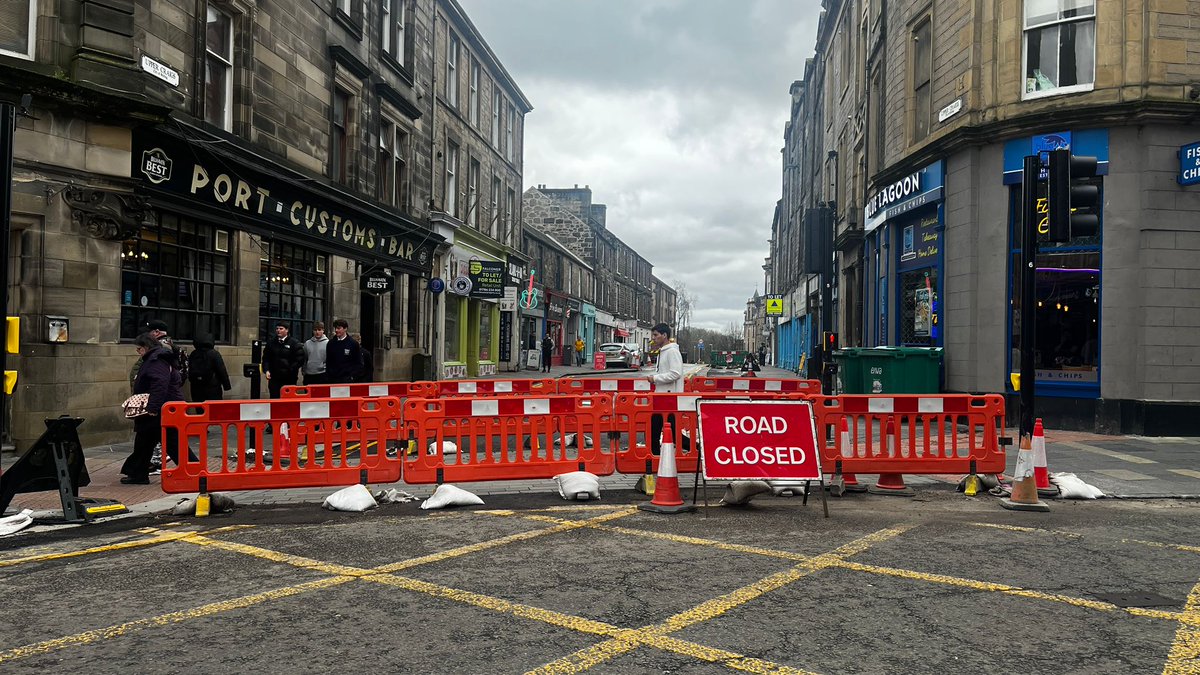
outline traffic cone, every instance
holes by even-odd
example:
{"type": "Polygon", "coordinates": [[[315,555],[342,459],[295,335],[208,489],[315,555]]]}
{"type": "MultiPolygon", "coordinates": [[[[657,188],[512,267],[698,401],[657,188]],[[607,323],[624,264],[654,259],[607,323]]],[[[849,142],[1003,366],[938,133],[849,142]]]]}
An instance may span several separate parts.
{"type": "MultiPolygon", "coordinates": [[[[842,457],[849,458],[853,456],[853,447],[851,442],[847,417],[842,417],[839,432],[839,446],[842,457]]],[[[843,473],[844,485],[845,492],[853,492],[860,493],[867,492],[868,487],[857,481],[856,474],[852,473],[843,473]]]]}
{"type": "MultiPolygon", "coordinates": [[[[904,483],[902,473],[881,473],[875,485],[868,488],[868,492],[872,494],[898,496],[914,496],[915,492],[904,483]]],[[[895,457],[895,443],[896,439],[894,417],[888,416],[885,434],[887,451],[887,455],[890,459],[895,457]]]]}
{"type": "Polygon", "coordinates": [[[1034,471],[1034,461],[1030,438],[1023,435],[1021,442],[1015,471],[1013,477],[1011,497],[1001,499],[1001,506],[1010,510],[1047,512],[1051,510],[1048,505],[1039,500],[1034,471]]]}
{"type": "Polygon", "coordinates": [[[1034,477],[1039,496],[1055,497],[1059,495],[1059,489],[1049,481],[1043,424],[1041,418],[1035,420],[1032,442],[1032,449],[1034,460],[1034,477]]]}
{"type": "Polygon", "coordinates": [[[638,509],[659,513],[673,514],[692,511],[696,509],[693,505],[685,504],[681,497],[678,480],[675,458],[675,446],[671,427],[668,422],[663,428],[658,471],[655,482],[654,497],[651,502],[638,504],[638,509]]]}

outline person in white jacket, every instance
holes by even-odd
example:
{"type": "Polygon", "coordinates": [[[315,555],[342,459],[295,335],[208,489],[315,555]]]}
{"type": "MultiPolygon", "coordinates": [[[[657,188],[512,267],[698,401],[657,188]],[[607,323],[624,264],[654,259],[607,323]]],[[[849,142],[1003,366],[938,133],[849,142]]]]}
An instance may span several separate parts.
{"type": "MultiPolygon", "coordinates": [[[[670,341],[671,328],[663,322],[651,328],[651,342],[659,351],[655,374],[646,376],[648,381],[654,384],[656,392],[667,392],[680,393],[684,391],[683,360],[677,344],[670,341]]],[[[650,443],[653,455],[659,454],[663,425],[663,415],[652,415],[651,421],[650,443]]],[[[667,419],[672,427],[674,437],[680,441],[677,446],[685,452],[690,452],[690,440],[681,434],[674,415],[668,415],[667,419]]]]}

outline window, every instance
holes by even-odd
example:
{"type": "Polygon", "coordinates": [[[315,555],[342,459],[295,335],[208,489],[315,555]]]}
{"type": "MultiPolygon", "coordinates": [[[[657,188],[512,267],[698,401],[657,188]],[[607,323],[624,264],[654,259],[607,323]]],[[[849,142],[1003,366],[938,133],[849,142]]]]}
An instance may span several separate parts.
{"type": "Polygon", "coordinates": [[[350,95],[341,89],[335,89],[333,99],[331,125],[330,171],[333,180],[343,183],[347,182],[349,177],[348,153],[349,131],[350,95]]]}
{"type": "Polygon", "coordinates": [[[456,296],[448,296],[446,302],[444,328],[444,358],[446,362],[460,362],[460,319],[462,304],[466,301],[456,296]]]}
{"type": "Polygon", "coordinates": [[[515,211],[516,197],[515,191],[510,187],[507,192],[507,197],[505,206],[503,243],[511,245],[513,241],[513,228],[515,211]]]}
{"type": "Polygon", "coordinates": [[[37,0],[3,0],[0,4],[0,53],[26,59],[33,60],[36,32],[37,0]]]}
{"type": "Polygon", "coordinates": [[[503,102],[499,87],[493,87],[492,108],[491,143],[493,148],[499,150],[500,146],[501,107],[503,102]]]}
{"type": "Polygon", "coordinates": [[[1024,98],[1035,98],[1043,95],[1091,90],[1094,82],[1095,58],[1095,0],[1026,0],[1024,7],[1024,43],[1025,77],[1024,98]]]}
{"type": "Polygon", "coordinates": [[[500,201],[502,190],[502,184],[499,176],[493,176],[491,188],[490,203],[490,218],[487,233],[492,238],[499,239],[500,223],[501,214],[500,205],[500,201]]]}
{"type": "Polygon", "coordinates": [[[205,121],[226,131],[232,130],[232,87],[233,83],[232,28],[232,17],[209,4],[207,9],[206,30],[205,86],[204,111],[205,121]]]}
{"type": "Polygon", "coordinates": [[[932,113],[932,91],[931,82],[932,60],[931,20],[927,18],[918,24],[912,33],[913,55],[913,74],[912,79],[914,107],[911,138],[914,143],[928,137],[932,113]]]}
{"type": "Polygon", "coordinates": [[[419,322],[419,310],[424,296],[422,292],[423,278],[413,275],[407,275],[408,287],[407,299],[408,307],[406,327],[407,336],[410,341],[410,346],[417,347],[417,341],[419,322]]]}
{"type": "Polygon", "coordinates": [[[453,107],[457,108],[459,102],[458,59],[460,48],[460,41],[458,37],[451,32],[447,47],[446,62],[446,73],[445,94],[449,105],[453,107]]]}
{"type": "Polygon", "coordinates": [[[457,177],[459,147],[454,143],[448,140],[445,165],[444,200],[444,206],[445,212],[453,216],[458,216],[457,207],[458,188],[457,177]]]}
{"type": "Polygon", "coordinates": [[[478,127],[479,123],[480,88],[481,68],[479,62],[472,59],[471,65],[469,89],[469,108],[468,112],[470,124],[474,127],[478,127]]]}
{"type": "Polygon", "coordinates": [[[193,340],[200,334],[211,335],[216,342],[228,342],[230,338],[230,255],[228,251],[228,232],[208,225],[167,213],[157,213],[155,225],[141,229],[137,238],[124,241],[121,254],[122,304],[120,319],[120,338],[133,339],[141,332],[145,322],[151,319],[162,319],[171,327],[170,334],[179,340],[193,340]],[[220,251],[222,241],[226,251],[220,251]]]}
{"type": "Polygon", "coordinates": [[[516,119],[515,107],[509,104],[508,109],[508,118],[506,128],[506,135],[505,156],[508,161],[512,162],[514,158],[514,131],[516,119]]]}
{"type": "Polygon", "coordinates": [[[491,303],[482,303],[480,307],[478,326],[478,360],[483,361],[489,361],[491,356],[492,321],[491,303]]]}
{"type": "Polygon", "coordinates": [[[290,324],[290,334],[304,341],[311,334],[313,322],[326,320],[328,269],[326,255],[315,250],[276,241],[265,241],[261,243],[265,257],[260,266],[259,335],[268,337],[274,334],[273,324],[280,320],[290,324]]]}
{"type": "Polygon", "coordinates": [[[392,293],[390,323],[390,333],[395,336],[395,346],[409,348],[417,348],[418,329],[423,296],[423,277],[397,272],[394,273],[396,277],[396,290],[392,293]]]}
{"type": "Polygon", "coordinates": [[[384,118],[380,127],[377,167],[377,195],[380,201],[403,209],[408,209],[408,174],[407,169],[408,133],[398,125],[384,118]]]}
{"type": "Polygon", "coordinates": [[[477,159],[471,159],[469,166],[468,183],[468,192],[467,213],[466,222],[471,226],[477,230],[479,229],[479,194],[480,164],[477,159]]]}
{"type": "Polygon", "coordinates": [[[405,23],[406,15],[405,0],[380,0],[382,30],[381,31],[381,51],[401,66],[405,64],[405,23]]]}

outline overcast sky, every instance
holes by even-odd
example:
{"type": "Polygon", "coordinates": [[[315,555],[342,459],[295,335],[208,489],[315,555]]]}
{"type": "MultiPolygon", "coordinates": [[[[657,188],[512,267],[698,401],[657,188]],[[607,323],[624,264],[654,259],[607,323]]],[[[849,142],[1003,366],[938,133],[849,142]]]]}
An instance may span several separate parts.
{"type": "Polygon", "coordinates": [[[656,276],[670,284],[680,279],[697,298],[692,325],[721,330],[732,320],[740,327],[747,297],[763,289],[763,269],[774,206],[781,192],[780,150],[789,109],[789,85],[802,77],[804,60],[812,55],[820,0],[459,0],[476,27],[535,108],[526,118],[524,187],[542,184],[552,187],[591,186],[594,202],[607,204],[607,226],[653,264],[656,276]]]}

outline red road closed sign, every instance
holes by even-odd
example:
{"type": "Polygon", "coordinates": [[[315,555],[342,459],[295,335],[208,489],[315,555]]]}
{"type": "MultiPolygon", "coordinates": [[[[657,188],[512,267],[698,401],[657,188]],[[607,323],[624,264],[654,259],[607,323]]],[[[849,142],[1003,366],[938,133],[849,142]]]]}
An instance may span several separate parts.
{"type": "Polygon", "coordinates": [[[700,440],[703,456],[703,472],[706,479],[787,480],[820,480],[822,474],[811,404],[806,401],[702,401],[698,401],[700,440]]]}

